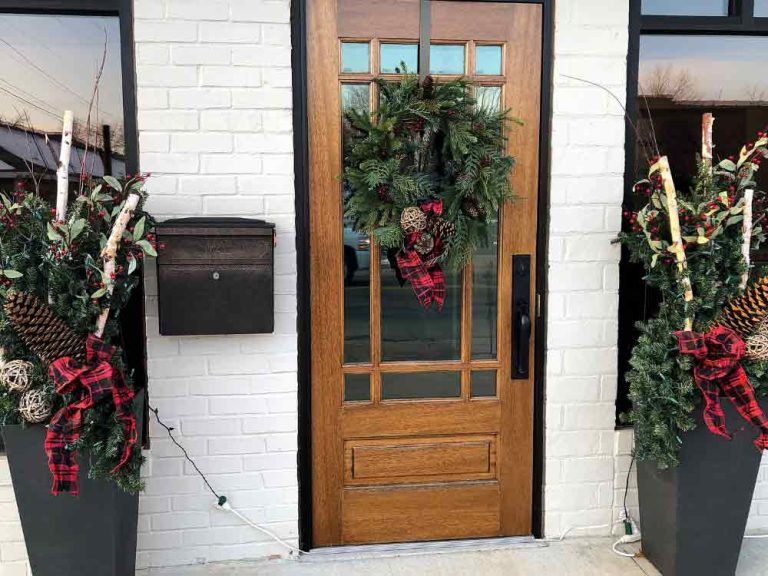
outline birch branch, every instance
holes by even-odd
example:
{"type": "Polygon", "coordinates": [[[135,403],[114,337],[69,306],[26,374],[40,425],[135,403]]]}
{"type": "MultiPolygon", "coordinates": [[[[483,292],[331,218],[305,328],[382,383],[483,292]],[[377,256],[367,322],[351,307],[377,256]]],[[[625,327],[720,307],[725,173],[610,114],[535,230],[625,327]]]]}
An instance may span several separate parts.
{"type": "Polygon", "coordinates": [[[63,126],[59,162],[57,170],[57,189],[56,218],[61,221],[66,219],[69,188],[69,167],[71,155],[73,132],[73,115],[72,111],[65,111],[63,119],[63,126]]]}
{"type": "Polygon", "coordinates": [[[754,189],[746,189],[744,197],[743,230],[743,236],[742,253],[746,268],[742,276],[740,287],[742,291],[746,288],[749,276],[749,270],[751,262],[750,256],[751,246],[751,241],[753,229],[753,209],[754,189]]]}
{"type": "Polygon", "coordinates": [[[713,161],[713,133],[714,117],[712,113],[706,113],[702,115],[702,149],[701,153],[702,161],[709,171],[712,171],[713,161]]]}
{"type": "Polygon", "coordinates": [[[667,200],[667,208],[669,216],[672,245],[669,250],[675,255],[681,284],[684,290],[684,298],[686,305],[685,331],[693,331],[693,317],[689,314],[688,305],[693,299],[693,292],[689,274],[679,219],[679,211],[675,186],[667,156],[659,158],[658,164],[664,187],[667,200]]]}
{"type": "MultiPolygon", "coordinates": [[[[113,276],[115,272],[117,251],[124,232],[132,216],[138,205],[140,198],[139,194],[132,193],[127,198],[114,224],[107,242],[101,254],[104,265],[104,277],[108,295],[111,296],[114,290],[115,283],[113,276]]],[[[97,321],[97,325],[95,333],[97,337],[102,338],[110,312],[110,307],[106,306],[102,311],[97,321]]]]}

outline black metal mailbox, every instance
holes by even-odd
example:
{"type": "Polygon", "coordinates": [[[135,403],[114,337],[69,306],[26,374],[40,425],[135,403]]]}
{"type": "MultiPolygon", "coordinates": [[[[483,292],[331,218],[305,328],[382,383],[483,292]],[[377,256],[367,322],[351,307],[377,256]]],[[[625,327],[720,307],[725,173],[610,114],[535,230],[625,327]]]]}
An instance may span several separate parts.
{"type": "Polygon", "coordinates": [[[204,217],[168,220],[157,225],[158,240],[165,245],[157,258],[158,277],[160,333],[164,335],[203,335],[269,333],[274,332],[274,225],[260,220],[240,218],[210,218],[204,217]]]}

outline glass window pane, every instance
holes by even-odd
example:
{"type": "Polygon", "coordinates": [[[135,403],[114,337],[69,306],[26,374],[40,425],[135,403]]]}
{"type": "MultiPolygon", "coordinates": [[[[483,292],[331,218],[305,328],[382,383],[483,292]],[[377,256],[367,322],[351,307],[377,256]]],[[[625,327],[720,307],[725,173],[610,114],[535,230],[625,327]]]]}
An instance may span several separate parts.
{"type": "MultiPolygon", "coordinates": [[[[344,335],[345,339],[344,360],[348,363],[366,362],[370,360],[370,240],[366,234],[356,231],[351,220],[345,218],[343,224],[344,251],[343,255],[344,275],[344,335]]],[[[344,84],[341,88],[342,106],[344,110],[354,109],[365,112],[369,111],[370,86],[366,84],[344,84]]],[[[351,143],[349,123],[345,118],[343,122],[343,141],[345,151],[351,143]]],[[[344,200],[352,193],[348,184],[343,183],[344,200]]]]}
{"type": "Polygon", "coordinates": [[[476,74],[481,75],[502,75],[502,46],[481,45],[476,46],[476,74]]]}
{"type": "Polygon", "coordinates": [[[344,401],[370,401],[370,374],[346,374],[344,384],[344,401]]]}
{"type": "Polygon", "coordinates": [[[4,43],[0,48],[0,151],[0,189],[13,190],[13,180],[24,181],[49,200],[55,196],[57,168],[64,110],[72,110],[74,115],[74,138],[69,169],[71,190],[76,188],[83,164],[87,167],[87,172],[99,178],[107,173],[120,178],[126,174],[120,27],[118,17],[49,15],[0,14],[0,33],[4,43]],[[106,49],[104,68],[99,84],[98,105],[89,110],[94,83],[106,49]],[[111,148],[113,154],[104,161],[104,148],[111,148]],[[30,174],[30,167],[34,168],[34,184],[30,174]]]}
{"type": "Polygon", "coordinates": [[[489,245],[478,249],[473,259],[472,321],[472,359],[495,359],[497,352],[497,297],[498,285],[497,281],[498,269],[498,225],[495,221],[489,232],[489,245]]]}
{"type": "Polygon", "coordinates": [[[461,273],[445,271],[446,293],[445,305],[441,311],[434,306],[427,310],[422,307],[416,297],[410,284],[400,286],[393,268],[387,258],[383,256],[381,266],[381,314],[382,360],[386,362],[392,361],[427,360],[454,360],[460,358],[461,311],[461,273]]]}
{"type": "Polygon", "coordinates": [[[754,15],[758,17],[768,17],[768,0],[755,0],[755,8],[754,15]]]}
{"type": "Polygon", "coordinates": [[[471,398],[488,397],[495,397],[497,394],[497,371],[472,371],[471,386],[471,398]]]}
{"type": "Polygon", "coordinates": [[[501,110],[501,97],[502,89],[498,86],[477,86],[475,89],[475,95],[478,107],[486,109],[493,112],[497,112],[501,110]]]}
{"type": "Polygon", "coordinates": [[[464,45],[430,45],[430,73],[437,74],[465,74],[465,49],[464,45]]]}
{"type": "Polygon", "coordinates": [[[418,45],[412,44],[393,44],[383,43],[380,49],[380,73],[404,73],[403,64],[408,72],[418,73],[418,45]]]}
{"type": "Polygon", "coordinates": [[[461,396],[461,374],[457,372],[443,372],[439,373],[412,373],[404,374],[382,373],[382,400],[411,399],[457,398],[461,396]]]}
{"type": "Polygon", "coordinates": [[[341,44],[341,60],[342,72],[349,73],[365,73],[369,72],[369,44],[356,42],[354,43],[345,43],[341,44]]]}
{"type": "Polygon", "coordinates": [[[729,0],[642,0],[642,14],[647,15],[700,16],[728,16],[729,0]]]}

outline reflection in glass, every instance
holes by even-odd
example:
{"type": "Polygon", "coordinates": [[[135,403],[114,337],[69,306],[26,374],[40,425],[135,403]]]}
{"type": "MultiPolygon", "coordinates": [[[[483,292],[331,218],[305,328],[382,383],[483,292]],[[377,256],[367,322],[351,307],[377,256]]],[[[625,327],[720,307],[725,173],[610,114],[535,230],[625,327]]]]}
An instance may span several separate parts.
{"type": "Polygon", "coordinates": [[[488,397],[495,397],[497,394],[497,371],[473,371],[471,377],[471,392],[470,396],[473,398],[488,397]]]}
{"type": "Polygon", "coordinates": [[[83,165],[95,177],[110,175],[123,178],[126,172],[120,25],[117,16],[84,16],[0,13],[0,28],[3,44],[0,48],[0,152],[0,188],[11,191],[16,180],[50,200],[55,196],[63,110],[71,110],[74,115],[74,136],[69,170],[71,190],[76,190],[83,165]],[[94,81],[105,55],[104,65],[98,88],[98,104],[89,110],[94,81]],[[34,181],[26,179],[34,165],[34,181]],[[104,149],[111,150],[111,155],[104,154],[104,149]]]}
{"type": "Polygon", "coordinates": [[[465,49],[464,45],[430,45],[430,73],[437,74],[465,74],[465,49]]]}
{"type": "Polygon", "coordinates": [[[647,15],[695,16],[728,16],[729,0],[642,0],[642,14],[647,15]]]}
{"type": "Polygon", "coordinates": [[[440,312],[434,304],[431,309],[425,310],[418,301],[409,283],[401,287],[389,262],[384,254],[381,265],[381,316],[382,360],[386,362],[416,360],[452,360],[460,358],[461,313],[461,273],[445,270],[446,296],[444,308],[440,312]]]}
{"type": "Polygon", "coordinates": [[[472,359],[495,359],[497,354],[497,317],[498,265],[498,224],[495,220],[490,227],[488,236],[489,240],[488,246],[479,247],[473,258],[472,320],[472,359]]]}
{"type": "MultiPolygon", "coordinates": [[[[370,361],[370,241],[366,234],[355,231],[351,220],[345,218],[343,224],[344,307],[344,361],[349,364],[370,361]]],[[[370,86],[366,84],[342,84],[341,89],[342,110],[354,109],[363,112],[369,111],[370,86]]],[[[343,143],[345,151],[351,143],[348,122],[343,120],[343,143]]],[[[345,182],[343,185],[345,201],[351,192],[345,182]]]]}
{"type": "Polygon", "coordinates": [[[349,73],[367,73],[369,70],[369,44],[358,42],[343,42],[341,46],[341,60],[342,72],[349,73]]]}
{"type": "Polygon", "coordinates": [[[370,401],[370,374],[346,374],[344,377],[344,400],[348,402],[355,401],[370,401]]]}
{"type": "Polygon", "coordinates": [[[382,391],[382,400],[413,399],[458,398],[461,394],[461,374],[457,372],[443,372],[439,373],[411,373],[405,374],[383,373],[381,385],[382,391]]]}
{"type": "Polygon", "coordinates": [[[497,112],[501,110],[501,94],[502,90],[500,86],[475,86],[475,97],[479,108],[483,108],[493,112],[497,112]]]}
{"type": "Polygon", "coordinates": [[[476,74],[481,75],[502,75],[502,47],[497,45],[478,45],[476,48],[476,74]]]}
{"type": "Polygon", "coordinates": [[[396,44],[382,43],[380,50],[380,69],[381,73],[403,73],[403,63],[408,72],[414,73],[418,73],[418,46],[415,44],[396,44]]]}
{"type": "Polygon", "coordinates": [[[768,17],[768,0],[755,0],[755,4],[754,15],[757,17],[768,17]]]}

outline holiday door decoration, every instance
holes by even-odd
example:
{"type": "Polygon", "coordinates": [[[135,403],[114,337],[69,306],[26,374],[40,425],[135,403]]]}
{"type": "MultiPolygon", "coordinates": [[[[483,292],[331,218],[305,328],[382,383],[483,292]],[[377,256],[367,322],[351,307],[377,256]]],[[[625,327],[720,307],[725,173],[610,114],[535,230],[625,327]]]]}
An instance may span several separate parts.
{"type": "Polygon", "coordinates": [[[765,239],[762,223],[766,215],[766,194],[757,188],[754,176],[768,152],[768,137],[762,131],[755,142],[747,144],[737,157],[726,158],[713,167],[704,153],[691,190],[685,194],[675,189],[666,158],[652,158],[649,179],[639,182],[633,189],[642,206],[638,211],[624,211],[629,224],[619,238],[629,249],[631,259],[644,265],[647,283],[659,291],[662,299],[657,314],[638,325],[640,334],[631,359],[631,369],[627,375],[633,407],[630,417],[636,428],[636,454],[641,459],[652,459],[662,467],[676,465],[681,433],[694,427],[692,414],[701,396],[704,401],[704,421],[713,434],[728,436],[719,397],[728,397],[742,416],[759,430],[755,445],[762,449],[767,446],[768,421],[757,403],[753,384],[764,384],[768,368],[764,358],[747,353],[749,340],[759,335],[768,310],[768,276],[746,286],[749,256],[765,239]]]}
{"type": "Polygon", "coordinates": [[[420,303],[427,309],[434,303],[441,309],[445,298],[443,266],[459,271],[468,263],[477,247],[488,242],[489,227],[498,216],[500,206],[512,197],[508,178],[515,161],[505,153],[505,128],[511,119],[507,113],[479,106],[472,96],[472,83],[465,79],[439,83],[428,77],[421,83],[416,75],[407,74],[397,82],[379,80],[380,104],[374,115],[352,109],[345,112],[351,136],[345,151],[344,182],[349,191],[345,209],[356,230],[368,234],[386,251],[401,283],[410,282],[420,303]]]}
{"type": "Polygon", "coordinates": [[[88,451],[91,477],[112,479],[125,491],[135,492],[141,489],[139,474],[142,458],[137,439],[129,371],[125,368],[122,350],[112,345],[120,337],[120,314],[138,283],[142,258],[156,255],[153,218],[142,210],[146,195],[142,175],[121,182],[109,176],[100,181],[84,179],[72,205],[59,201],[56,209],[21,181],[11,193],[0,193],[0,295],[0,343],[3,363],[0,367],[0,424],[47,423],[45,447],[53,479],[52,492],[77,494],[78,451],[88,451]]]}

